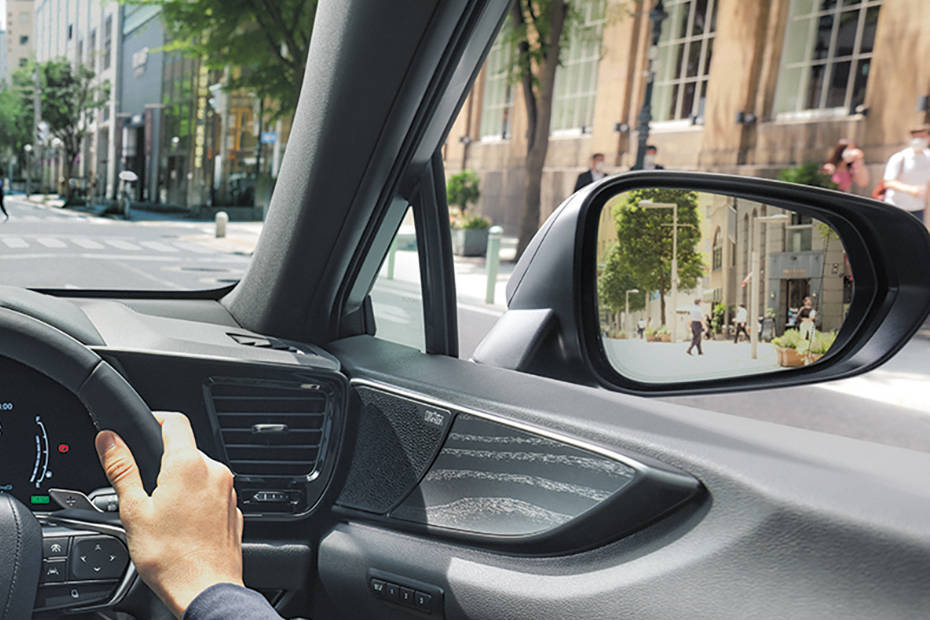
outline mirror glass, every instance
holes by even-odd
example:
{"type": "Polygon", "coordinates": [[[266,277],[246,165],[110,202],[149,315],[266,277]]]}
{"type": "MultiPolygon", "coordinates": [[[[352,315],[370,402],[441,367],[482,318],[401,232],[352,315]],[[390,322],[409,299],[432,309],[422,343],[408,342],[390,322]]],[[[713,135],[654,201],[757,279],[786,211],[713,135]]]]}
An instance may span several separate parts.
{"type": "Polygon", "coordinates": [[[734,197],[703,192],[665,188],[626,190],[610,199],[600,214],[596,268],[601,338],[607,357],[618,373],[645,383],[668,383],[760,374],[817,363],[829,350],[845,318],[852,297],[854,282],[841,238],[829,225],[808,215],[734,197]]]}

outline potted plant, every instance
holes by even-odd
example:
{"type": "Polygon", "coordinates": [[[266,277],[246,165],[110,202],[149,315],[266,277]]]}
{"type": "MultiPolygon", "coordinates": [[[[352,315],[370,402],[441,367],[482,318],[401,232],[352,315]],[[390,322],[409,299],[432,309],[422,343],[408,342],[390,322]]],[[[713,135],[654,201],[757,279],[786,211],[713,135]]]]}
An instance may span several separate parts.
{"type": "Polygon", "coordinates": [[[446,186],[448,204],[458,208],[458,212],[451,215],[450,219],[453,254],[461,256],[483,256],[487,250],[488,230],[491,224],[489,219],[476,215],[466,214],[469,205],[476,202],[480,196],[479,179],[476,173],[472,171],[465,171],[452,175],[448,180],[446,186]]]}
{"type": "Polygon", "coordinates": [[[644,333],[647,342],[654,342],[657,340],[656,333],[657,330],[654,328],[647,328],[644,333]]]}
{"type": "Polygon", "coordinates": [[[805,350],[804,357],[798,350],[798,346],[807,342],[802,339],[799,329],[787,329],[783,335],[775,338],[772,341],[776,348],[778,364],[784,367],[797,367],[805,365],[805,357],[807,352],[805,350]]]}
{"type": "Polygon", "coordinates": [[[806,363],[810,364],[815,362],[822,358],[828,351],[836,339],[836,332],[815,332],[811,340],[802,342],[798,347],[798,351],[801,355],[806,350],[806,363]]]}
{"type": "Polygon", "coordinates": [[[725,321],[726,307],[722,304],[718,303],[713,306],[711,322],[712,329],[716,340],[721,340],[725,339],[725,335],[722,334],[725,321]]]}
{"type": "Polygon", "coordinates": [[[671,342],[671,332],[668,327],[663,325],[656,332],[656,336],[659,341],[669,343],[667,342],[671,342]]]}

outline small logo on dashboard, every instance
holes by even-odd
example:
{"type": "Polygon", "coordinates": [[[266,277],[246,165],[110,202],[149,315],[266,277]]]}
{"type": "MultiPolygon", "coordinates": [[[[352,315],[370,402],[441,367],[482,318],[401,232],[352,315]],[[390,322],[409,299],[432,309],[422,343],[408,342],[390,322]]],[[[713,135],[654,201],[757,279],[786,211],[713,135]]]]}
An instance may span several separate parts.
{"type": "Polygon", "coordinates": [[[439,426],[443,425],[445,418],[444,414],[440,412],[430,409],[425,409],[423,418],[425,422],[439,426]]]}

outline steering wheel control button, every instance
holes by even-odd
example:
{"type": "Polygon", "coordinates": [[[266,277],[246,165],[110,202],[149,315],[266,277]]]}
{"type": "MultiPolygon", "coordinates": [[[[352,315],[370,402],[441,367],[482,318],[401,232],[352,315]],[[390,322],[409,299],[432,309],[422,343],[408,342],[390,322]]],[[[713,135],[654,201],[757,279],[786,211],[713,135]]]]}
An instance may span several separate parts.
{"type": "Polygon", "coordinates": [[[35,605],[35,609],[55,609],[69,607],[78,607],[107,600],[112,596],[117,584],[113,582],[108,583],[78,583],[54,585],[44,585],[39,588],[35,605]]]}
{"type": "Polygon", "coordinates": [[[66,558],[68,554],[70,538],[66,537],[55,537],[53,538],[43,538],[43,558],[47,559],[56,558],[66,558]]]}
{"type": "Polygon", "coordinates": [[[47,560],[43,562],[42,571],[40,578],[40,583],[45,583],[62,582],[66,581],[67,575],[67,560],[63,558],[64,559],[47,560]]]}
{"type": "Polygon", "coordinates": [[[113,494],[94,495],[91,499],[92,504],[99,510],[103,512],[118,512],[119,506],[117,494],[113,493],[113,494]]]}
{"type": "Polygon", "coordinates": [[[129,555],[127,549],[118,539],[107,536],[76,537],[71,554],[71,575],[73,579],[82,580],[94,580],[113,579],[121,577],[129,562],[129,555]]]}

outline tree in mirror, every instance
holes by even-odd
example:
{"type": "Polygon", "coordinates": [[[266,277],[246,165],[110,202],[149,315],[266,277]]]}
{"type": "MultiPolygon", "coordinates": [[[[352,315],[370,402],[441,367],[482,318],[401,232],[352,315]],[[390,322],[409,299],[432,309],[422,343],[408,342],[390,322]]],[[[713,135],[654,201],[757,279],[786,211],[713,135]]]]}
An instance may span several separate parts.
{"type": "Polygon", "coordinates": [[[764,373],[816,363],[828,352],[846,316],[853,292],[853,278],[840,236],[826,223],[801,213],[730,196],[668,188],[644,188],[621,193],[608,200],[600,214],[596,268],[601,339],[608,360],[619,374],[644,383],[667,383],[714,379],[764,373]]]}

